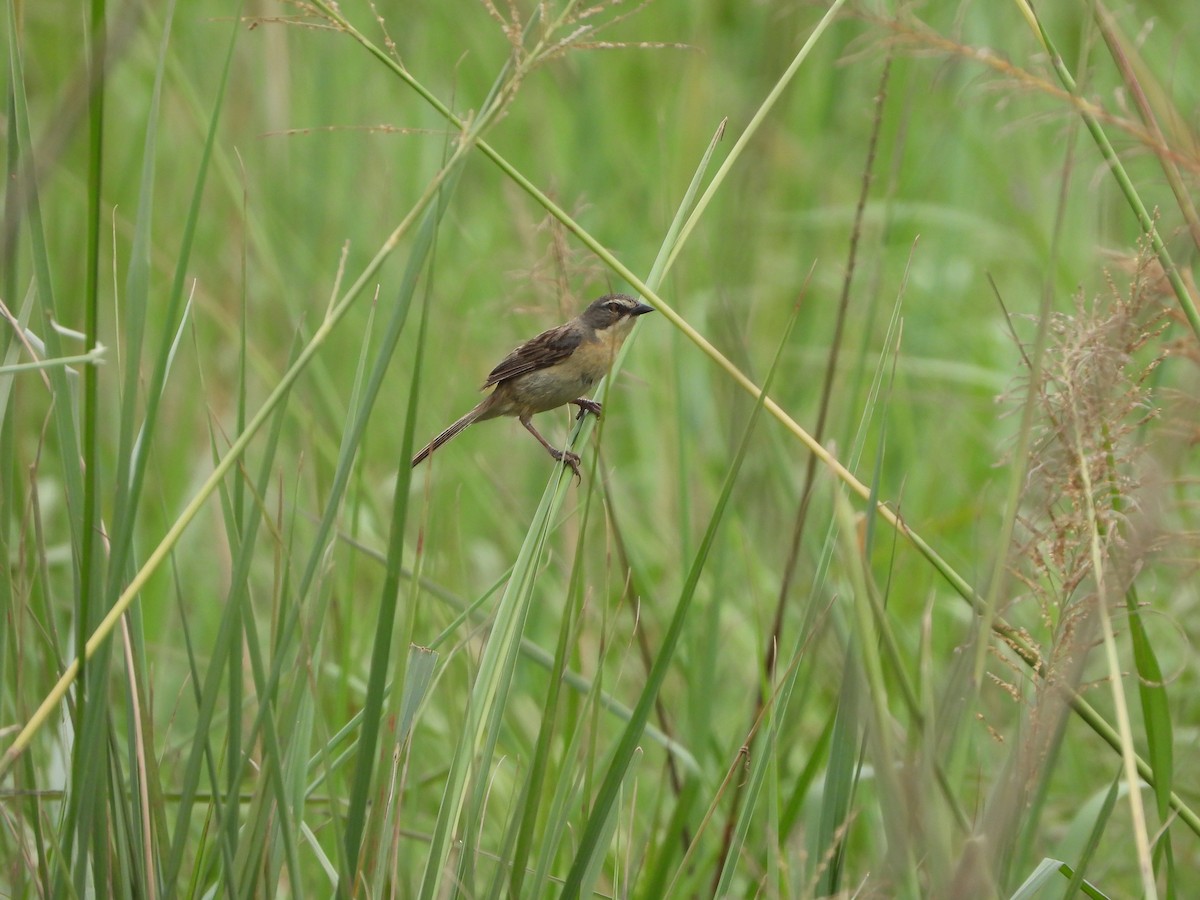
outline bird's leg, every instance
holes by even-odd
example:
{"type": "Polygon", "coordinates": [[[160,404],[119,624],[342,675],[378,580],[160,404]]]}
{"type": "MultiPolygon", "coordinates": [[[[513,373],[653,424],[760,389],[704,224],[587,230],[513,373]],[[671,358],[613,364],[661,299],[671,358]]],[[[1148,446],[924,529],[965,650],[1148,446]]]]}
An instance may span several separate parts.
{"type": "Polygon", "coordinates": [[[588,412],[600,418],[602,410],[602,404],[596,401],[586,398],[579,398],[569,402],[579,407],[579,412],[577,416],[577,420],[584,418],[588,412]]]}
{"type": "Polygon", "coordinates": [[[581,460],[579,456],[571,451],[555,449],[536,429],[528,416],[521,416],[520,420],[522,425],[538,440],[554,459],[570,467],[577,479],[582,480],[579,465],[581,460]]]}

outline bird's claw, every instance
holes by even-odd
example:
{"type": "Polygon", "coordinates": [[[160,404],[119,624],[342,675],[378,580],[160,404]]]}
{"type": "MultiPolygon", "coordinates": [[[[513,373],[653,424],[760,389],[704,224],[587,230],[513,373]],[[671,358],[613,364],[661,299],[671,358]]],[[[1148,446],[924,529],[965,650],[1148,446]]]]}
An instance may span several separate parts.
{"type": "Polygon", "coordinates": [[[579,407],[579,412],[576,417],[577,420],[581,420],[589,413],[599,417],[602,411],[602,403],[585,398],[580,398],[570,402],[579,407]]]}
{"type": "Polygon", "coordinates": [[[570,451],[562,450],[564,451],[554,451],[554,455],[555,459],[571,469],[576,479],[581,483],[582,479],[580,468],[581,456],[570,451]]]}

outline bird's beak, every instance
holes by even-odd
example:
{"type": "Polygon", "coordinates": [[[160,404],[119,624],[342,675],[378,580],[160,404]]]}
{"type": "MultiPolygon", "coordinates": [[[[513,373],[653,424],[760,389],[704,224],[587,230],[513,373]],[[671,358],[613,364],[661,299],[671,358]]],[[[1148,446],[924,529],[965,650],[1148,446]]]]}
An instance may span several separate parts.
{"type": "Polygon", "coordinates": [[[639,303],[630,311],[629,316],[636,317],[654,311],[654,308],[643,303],[639,303]]]}

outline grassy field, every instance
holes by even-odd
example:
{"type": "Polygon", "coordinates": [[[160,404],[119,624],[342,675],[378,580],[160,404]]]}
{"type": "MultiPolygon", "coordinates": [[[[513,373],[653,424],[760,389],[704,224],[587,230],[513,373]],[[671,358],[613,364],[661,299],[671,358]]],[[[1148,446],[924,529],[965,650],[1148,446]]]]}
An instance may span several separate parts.
{"type": "Polygon", "coordinates": [[[7,69],[0,365],[0,896],[725,897],[1190,897],[1200,892],[1199,620],[1197,210],[1200,17],[1186,4],[1039,3],[1040,20],[1024,3],[549,2],[29,3],[5,3],[7,69]],[[510,419],[478,424],[413,470],[411,452],[477,402],[483,377],[512,347],[614,290],[652,303],[601,390],[602,420],[543,414],[538,428],[584,458],[578,482],[510,419]]]}

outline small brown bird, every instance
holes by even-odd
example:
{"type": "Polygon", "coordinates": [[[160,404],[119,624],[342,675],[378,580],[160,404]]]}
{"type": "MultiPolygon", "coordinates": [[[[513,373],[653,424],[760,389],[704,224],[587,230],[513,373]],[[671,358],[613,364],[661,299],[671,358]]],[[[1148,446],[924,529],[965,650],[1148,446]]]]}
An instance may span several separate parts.
{"type": "Polygon", "coordinates": [[[517,347],[491,371],[481,389],[495,385],[494,391],[467,413],[439,434],[413,457],[412,466],[417,466],[434,451],[473,423],[502,416],[516,416],[524,427],[542,444],[555,460],[569,466],[578,478],[580,457],[571,451],[555,449],[536,429],[531,422],[532,415],[571,403],[580,407],[580,416],[590,413],[600,415],[602,404],[582,396],[608,372],[619,348],[631,330],[635,319],[654,309],[625,294],[609,294],[596,299],[582,314],[566,323],[546,331],[517,347]]]}

